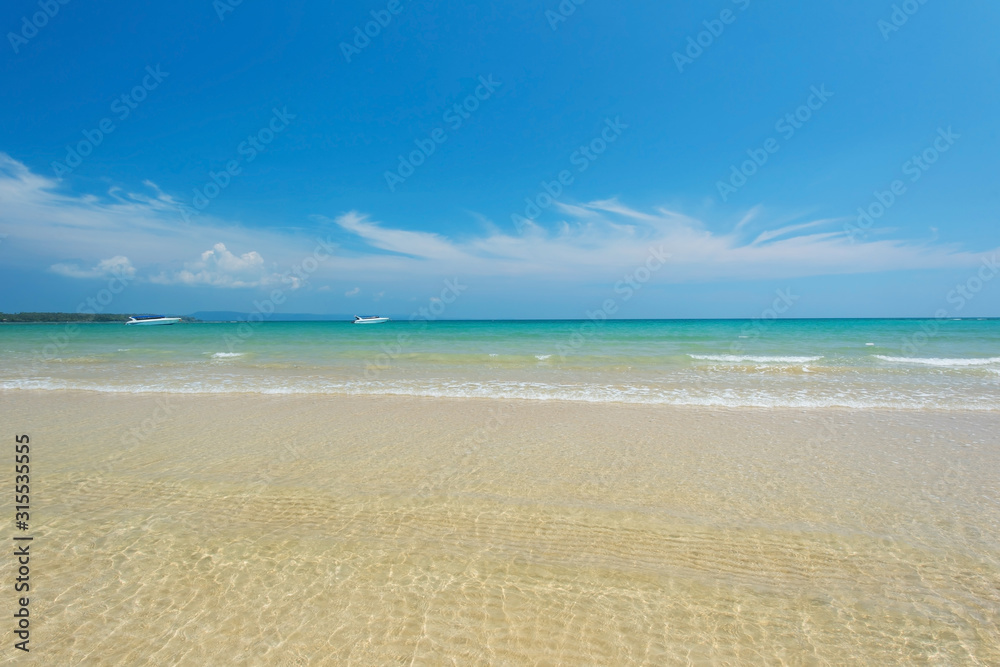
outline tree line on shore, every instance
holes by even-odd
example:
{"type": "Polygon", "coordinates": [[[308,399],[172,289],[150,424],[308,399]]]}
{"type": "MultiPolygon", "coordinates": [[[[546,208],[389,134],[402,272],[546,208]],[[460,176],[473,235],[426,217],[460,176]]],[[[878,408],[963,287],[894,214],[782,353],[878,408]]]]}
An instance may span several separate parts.
{"type": "MultiPolygon", "coordinates": [[[[130,316],[126,314],[96,313],[32,312],[8,313],[0,312],[0,322],[7,323],[61,323],[65,322],[82,323],[125,322],[130,316]]],[[[198,321],[190,317],[181,317],[182,321],[190,322],[198,321]]]]}

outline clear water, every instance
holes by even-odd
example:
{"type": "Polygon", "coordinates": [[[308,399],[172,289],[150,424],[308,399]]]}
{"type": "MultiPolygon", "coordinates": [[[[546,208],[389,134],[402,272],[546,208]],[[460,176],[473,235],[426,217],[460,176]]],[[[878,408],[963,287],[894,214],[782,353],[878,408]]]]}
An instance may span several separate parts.
{"type": "MultiPolygon", "coordinates": [[[[814,320],[757,323],[746,321],[549,322],[325,323],[185,324],[164,327],[0,325],[0,419],[6,432],[32,434],[32,526],[40,556],[32,620],[44,664],[632,664],[1000,664],[1000,502],[999,496],[1000,321],[814,320]],[[507,397],[515,400],[432,400],[410,396],[507,397]],[[753,406],[737,410],[670,405],[753,406]]],[[[14,560],[6,560],[0,575],[12,582],[14,560]]]]}
{"type": "Polygon", "coordinates": [[[70,325],[8,325],[0,327],[0,389],[76,389],[116,392],[344,394],[407,395],[762,407],[866,407],[1000,410],[1000,319],[965,320],[828,320],[546,321],[396,322],[361,327],[347,322],[202,323],[154,327],[128,327],[112,324],[70,325]]]}

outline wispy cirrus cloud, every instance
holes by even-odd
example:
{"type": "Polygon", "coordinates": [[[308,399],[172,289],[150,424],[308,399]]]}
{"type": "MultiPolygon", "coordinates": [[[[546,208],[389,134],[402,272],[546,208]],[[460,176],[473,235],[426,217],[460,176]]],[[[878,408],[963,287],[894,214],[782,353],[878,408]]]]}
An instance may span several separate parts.
{"type": "Polygon", "coordinates": [[[77,264],[58,263],[49,267],[52,272],[68,277],[82,279],[92,279],[116,276],[128,279],[134,278],[136,271],[128,258],[121,255],[99,261],[96,265],[88,269],[81,269],[77,264]]]}
{"type": "Polygon", "coordinates": [[[126,261],[137,281],[214,288],[263,287],[280,282],[300,286],[287,272],[315,246],[317,237],[350,242],[313,274],[325,284],[365,286],[373,295],[389,283],[406,287],[416,279],[458,275],[501,281],[513,288],[537,289],[538,281],[590,282],[614,279],[647,256],[650,248],[662,249],[672,259],[654,278],[662,282],[773,279],[974,266],[995,249],[977,253],[953,244],[892,238],[888,234],[852,244],[838,219],[776,218],[759,205],[732,221],[714,221],[714,227],[692,216],[668,208],[636,209],[614,198],[586,202],[560,203],[550,209],[551,218],[525,227],[522,235],[493,224],[477,213],[479,232],[454,239],[441,232],[403,229],[356,210],[335,217],[313,216],[311,230],[245,226],[232,221],[202,215],[194,225],[183,221],[176,200],[148,180],[139,193],[112,186],[104,195],[67,193],[57,181],[37,174],[0,152],[0,234],[10,235],[4,243],[17,243],[27,260],[68,277],[94,277],[126,261]]]}
{"type": "Polygon", "coordinates": [[[295,237],[291,234],[267,229],[251,230],[229,221],[203,216],[194,224],[185,223],[181,214],[180,202],[148,180],[143,181],[141,190],[127,190],[114,185],[99,195],[69,193],[55,179],[34,173],[21,163],[0,151],[0,233],[9,234],[9,242],[17,242],[20,255],[6,260],[62,267],[52,270],[69,276],[87,271],[78,266],[98,262],[112,254],[128,257],[140,277],[161,273],[166,265],[180,265],[221,241],[231,247],[277,249],[272,261],[280,260],[280,250],[294,246],[295,237]]]}
{"type": "MultiPolygon", "coordinates": [[[[379,271],[420,271],[420,266],[448,266],[464,275],[529,276],[582,280],[628,268],[647,255],[652,246],[672,255],[671,261],[658,278],[672,282],[726,279],[763,279],[877,272],[895,270],[951,268],[976,265],[986,253],[965,251],[958,246],[885,238],[864,243],[851,243],[842,230],[842,219],[818,219],[767,229],[749,223],[762,215],[759,210],[747,215],[728,233],[713,232],[695,218],[662,207],[649,212],[633,209],[614,199],[560,206],[562,217],[548,227],[536,226],[523,235],[511,234],[492,226],[487,234],[459,241],[434,233],[394,229],[353,211],[330,221],[374,249],[392,253],[375,257],[379,271]]],[[[361,250],[356,255],[358,269],[374,261],[361,250]]]]}

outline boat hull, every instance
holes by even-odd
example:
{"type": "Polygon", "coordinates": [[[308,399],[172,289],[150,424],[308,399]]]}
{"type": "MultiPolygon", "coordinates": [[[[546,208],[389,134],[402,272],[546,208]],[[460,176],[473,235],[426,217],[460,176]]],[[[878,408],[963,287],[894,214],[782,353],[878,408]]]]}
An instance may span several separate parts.
{"type": "Polygon", "coordinates": [[[149,320],[127,321],[126,325],[144,326],[165,325],[171,325],[179,322],[181,318],[163,318],[156,320],[149,320]]]}
{"type": "Polygon", "coordinates": [[[379,324],[387,322],[390,318],[372,318],[370,319],[363,319],[355,320],[353,324],[379,324]]]}

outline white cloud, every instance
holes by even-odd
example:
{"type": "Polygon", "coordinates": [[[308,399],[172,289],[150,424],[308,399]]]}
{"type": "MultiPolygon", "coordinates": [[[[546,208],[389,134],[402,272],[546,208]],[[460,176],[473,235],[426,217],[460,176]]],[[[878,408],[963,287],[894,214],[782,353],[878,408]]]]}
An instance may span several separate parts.
{"type": "MultiPolygon", "coordinates": [[[[663,282],[762,279],[879,272],[892,270],[972,267],[995,251],[971,252],[953,244],[897,239],[892,230],[876,228],[869,238],[851,244],[841,220],[776,217],[759,205],[731,220],[703,221],[669,209],[636,210],[614,198],[590,202],[560,203],[549,210],[556,220],[528,225],[522,235],[483,220],[480,233],[455,239],[436,232],[401,229],[354,210],[332,219],[314,215],[312,227],[352,237],[351,250],[338,249],[336,255],[320,263],[310,277],[324,284],[390,283],[426,294],[426,286],[445,277],[496,279],[513,289],[537,290],[540,282],[614,282],[643,262],[653,247],[673,256],[653,280],[663,282]]],[[[0,235],[9,234],[3,245],[16,244],[19,252],[7,254],[3,261],[30,269],[45,265],[64,276],[93,277],[114,267],[105,263],[126,258],[137,280],[223,288],[302,284],[302,276],[282,279],[314,251],[318,232],[283,228],[250,228],[203,214],[189,223],[180,215],[180,202],[147,180],[141,193],[111,187],[104,196],[67,193],[58,181],[36,173],[0,152],[0,235]],[[265,249],[266,259],[253,248],[265,249]]]]}
{"type": "Polygon", "coordinates": [[[286,277],[268,270],[261,255],[255,251],[250,251],[238,256],[228,250],[222,242],[214,244],[213,248],[202,253],[199,260],[185,264],[185,269],[169,274],[165,272],[151,278],[151,282],[162,284],[207,285],[205,286],[232,288],[248,288],[266,286],[286,282],[293,289],[299,286],[299,279],[291,276],[286,277]]]}
{"type": "Polygon", "coordinates": [[[448,261],[464,258],[464,253],[451,242],[435,233],[409,231],[389,229],[367,220],[367,216],[353,211],[338,217],[335,222],[344,229],[361,237],[372,247],[404,255],[448,261]]]}
{"type": "Polygon", "coordinates": [[[185,221],[181,211],[182,203],[147,180],[140,192],[127,192],[119,187],[110,187],[103,196],[67,193],[59,181],[34,173],[21,163],[0,152],[0,234],[7,234],[9,243],[17,243],[18,255],[5,257],[4,262],[28,268],[57,265],[64,274],[89,271],[78,267],[98,262],[110,254],[127,256],[137,271],[138,278],[167,271],[172,264],[177,267],[220,240],[229,247],[268,248],[269,260],[289,268],[315,246],[315,239],[305,235],[267,229],[251,229],[206,215],[185,221]]]}
{"type": "Polygon", "coordinates": [[[350,298],[351,297],[357,296],[360,292],[361,291],[359,287],[356,287],[344,293],[345,296],[350,298]]]}
{"type": "Polygon", "coordinates": [[[852,243],[843,227],[844,219],[804,220],[749,234],[750,221],[760,230],[763,213],[759,207],[747,213],[728,233],[714,233],[700,220],[662,208],[652,212],[636,211],[613,199],[559,207],[565,218],[549,228],[529,227],[524,235],[506,233],[489,224],[487,234],[458,242],[435,233],[395,230],[354,211],[329,221],[354,235],[373,249],[392,253],[358,253],[341,257],[340,266],[354,272],[400,277],[420,274],[541,278],[572,281],[615,280],[644,261],[653,247],[673,256],[666,267],[655,278],[666,283],[726,279],[763,279],[877,272],[894,270],[951,268],[976,265],[987,253],[966,252],[954,245],[935,245],[888,238],[852,243]]]}
{"type": "Polygon", "coordinates": [[[135,277],[136,271],[127,257],[120,255],[100,261],[90,269],[81,269],[75,264],[58,263],[51,266],[50,270],[56,273],[67,277],[83,279],[101,278],[115,276],[121,277],[129,280],[135,277]]]}

